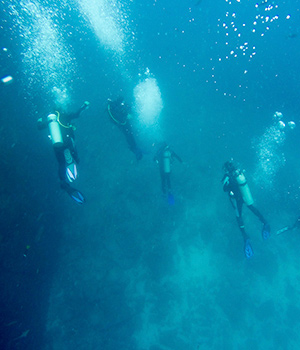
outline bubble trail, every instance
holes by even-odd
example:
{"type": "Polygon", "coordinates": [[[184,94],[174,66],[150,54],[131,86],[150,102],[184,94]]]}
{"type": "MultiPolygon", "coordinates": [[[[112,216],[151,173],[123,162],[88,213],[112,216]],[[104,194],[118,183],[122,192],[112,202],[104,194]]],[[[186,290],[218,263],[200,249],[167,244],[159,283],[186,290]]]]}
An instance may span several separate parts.
{"type": "Polygon", "coordinates": [[[57,15],[54,10],[49,11],[42,7],[37,1],[29,0],[25,0],[18,3],[13,3],[9,5],[9,13],[13,20],[13,25],[12,29],[21,39],[23,63],[23,74],[28,79],[27,90],[41,89],[48,93],[49,90],[53,95],[54,100],[59,104],[68,104],[70,99],[70,88],[69,83],[75,75],[76,69],[76,62],[64,43],[62,30],[55,21],[57,15]]]}

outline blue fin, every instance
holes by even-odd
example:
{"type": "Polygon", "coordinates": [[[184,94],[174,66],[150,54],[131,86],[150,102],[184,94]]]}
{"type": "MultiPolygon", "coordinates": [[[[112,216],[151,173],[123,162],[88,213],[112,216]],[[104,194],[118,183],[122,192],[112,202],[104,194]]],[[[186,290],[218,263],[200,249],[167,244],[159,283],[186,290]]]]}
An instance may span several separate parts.
{"type": "Polygon", "coordinates": [[[268,239],[270,236],[270,225],[267,223],[266,222],[263,226],[262,232],[262,236],[264,240],[268,239]]]}
{"type": "Polygon", "coordinates": [[[247,259],[251,258],[252,257],[254,253],[253,254],[253,250],[251,246],[250,241],[249,239],[246,239],[244,248],[244,252],[247,259]]]}
{"type": "Polygon", "coordinates": [[[175,200],[173,195],[171,194],[173,193],[168,193],[168,204],[170,205],[174,205],[175,204],[175,200]]]}
{"type": "Polygon", "coordinates": [[[71,193],[70,194],[71,197],[76,203],[81,204],[85,203],[85,199],[81,192],[77,191],[79,190],[75,190],[71,193]]]}

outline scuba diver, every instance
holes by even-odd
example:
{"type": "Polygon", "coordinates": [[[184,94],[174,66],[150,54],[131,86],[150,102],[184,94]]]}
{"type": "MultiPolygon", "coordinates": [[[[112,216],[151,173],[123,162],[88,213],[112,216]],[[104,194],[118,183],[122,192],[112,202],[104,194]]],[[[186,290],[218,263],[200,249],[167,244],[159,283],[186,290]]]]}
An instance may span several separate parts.
{"type": "Polygon", "coordinates": [[[77,150],[75,144],[75,137],[74,133],[75,127],[70,123],[74,119],[79,118],[82,112],[89,107],[89,102],[85,101],[81,107],[74,113],[66,114],[61,114],[57,111],[48,115],[46,119],[39,118],[37,122],[39,131],[48,127],[49,133],[49,137],[52,141],[54,152],[59,165],[58,174],[59,175],[61,188],[66,191],[69,196],[78,204],[84,204],[85,199],[81,192],[71,187],[70,183],[74,182],[78,178],[77,166],[79,159],[77,150]]]}
{"type": "Polygon", "coordinates": [[[108,114],[111,119],[119,128],[124,134],[130,150],[134,153],[138,161],[142,159],[143,155],[141,150],[137,146],[135,139],[133,135],[132,126],[130,122],[131,116],[131,109],[129,105],[125,103],[123,97],[119,97],[114,101],[108,98],[108,104],[107,106],[108,114]]]}
{"type": "Polygon", "coordinates": [[[159,149],[153,159],[159,166],[161,180],[162,190],[165,195],[167,195],[169,205],[173,205],[174,203],[174,198],[171,191],[171,181],[170,183],[171,166],[174,158],[175,158],[181,163],[182,163],[182,159],[164,142],[159,149]]]}
{"type": "Polygon", "coordinates": [[[263,225],[262,232],[262,236],[264,240],[268,239],[270,235],[270,227],[266,220],[256,207],[252,206],[254,202],[248,185],[245,176],[242,171],[235,166],[232,161],[228,161],[224,164],[223,169],[225,173],[222,180],[223,186],[223,190],[228,193],[230,201],[232,205],[235,210],[238,225],[243,237],[244,241],[244,251],[246,258],[250,258],[253,256],[253,252],[248,235],[246,234],[243,220],[242,215],[242,209],[244,202],[248,207],[259,219],[263,225]]]}
{"type": "Polygon", "coordinates": [[[294,224],[290,226],[287,226],[279,230],[278,230],[276,234],[278,235],[287,231],[291,231],[295,229],[300,228],[300,216],[299,216],[294,224]]]}

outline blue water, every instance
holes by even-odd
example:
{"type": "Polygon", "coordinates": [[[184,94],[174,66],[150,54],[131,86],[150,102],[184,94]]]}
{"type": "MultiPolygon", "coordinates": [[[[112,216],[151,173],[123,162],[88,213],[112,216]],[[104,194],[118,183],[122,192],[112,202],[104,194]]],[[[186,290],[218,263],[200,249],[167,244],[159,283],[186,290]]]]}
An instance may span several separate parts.
{"type": "Polygon", "coordinates": [[[154,0],[141,2],[108,0],[19,1],[1,2],[0,78],[10,75],[14,78],[13,84],[0,84],[1,99],[0,244],[1,284],[0,349],[198,350],[203,349],[298,349],[300,345],[299,260],[299,229],[276,236],[276,231],[285,226],[293,224],[299,215],[300,186],[299,139],[300,135],[299,80],[300,44],[298,0],[256,2],[251,0],[181,1],[154,0]],[[77,187],[87,197],[84,206],[78,206],[60,189],[55,157],[46,131],[37,131],[36,120],[49,114],[54,108],[64,111],[75,111],[87,99],[91,106],[76,122],[76,141],[80,159],[77,187]],[[271,238],[264,242],[261,236],[261,224],[248,209],[244,207],[244,222],[255,254],[249,261],[244,258],[242,237],[236,223],[235,214],[221,185],[223,163],[232,157],[244,170],[256,204],[271,225],[271,238]],[[110,121],[106,111],[106,100],[123,96],[132,107],[132,120],[135,137],[145,156],[137,162],[119,128],[110,121]],[[170,205],[161,190],[159,171],[153,159],[158,145],[165,140],[184,162],[173,161],[171,179],[174,202],[170,205]],[[286,127],[280,132],[273,116],[276,111],[282,112],[286,127]],[[292,131],[287,125],[291,120],[297,125],[292,131]]]}

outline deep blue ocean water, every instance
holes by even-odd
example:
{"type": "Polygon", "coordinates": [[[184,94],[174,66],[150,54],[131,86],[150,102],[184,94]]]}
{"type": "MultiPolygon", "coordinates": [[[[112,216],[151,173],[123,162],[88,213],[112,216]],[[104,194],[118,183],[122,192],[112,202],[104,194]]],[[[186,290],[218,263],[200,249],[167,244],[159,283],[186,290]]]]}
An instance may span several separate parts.
{"type": "Polygon", "coordinates": [[[300,345],[299,258],[299,229],[276,236],[276,231],[295,222],[299,214],[300,179],[299,152],[300,148],[299,67],[300,58],[299,1],[206,0],[166,1],[67,0],[59,1],[1,1],[0,78],[10,75],[15,79],[11,85],[1,83],[0,242],[1,286],[0,349],[198,350],[203,349],[298,349],[300,345]],[[76,142],[80,158],[79,177],[75,186],[85,194],[86,202],[82,207],[76,204],[60,189],[56,161],[46,130],[38,131],[36,121],[56,109],[74,111],[87,99],[91,106],[76,122],[76,142]],[[254,251],[253,259],[244,258],[242,237],[237,226],[234,212],[222,187],[222,164],[232,157],[245,171],[256,205],[271,225],[271,238],[264,242],[261,236],[261,222],[245,207],[244,220],[254,251]],[[138,163],[120,131],[110,120],[106,111],[107,100],[121,95],[132,105],[134,135],[144,154],[138,163]],[[174,160],[171,179],[175,203],[171,207],[161,192],[159,172],[153,158],[158,144],[165,140],[183,160],[182,164],[174,160]],[[281,111],[286,128],[280,131],[272,116],[281,111]],[[287,126],[291,120],[297,127],[292,130],[287,126]]]}

